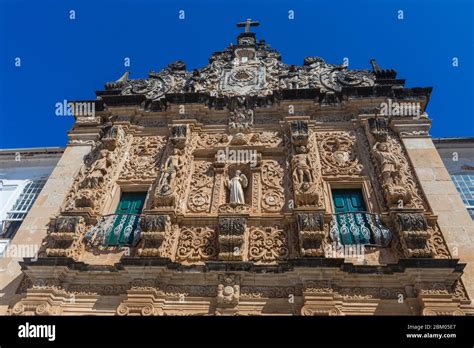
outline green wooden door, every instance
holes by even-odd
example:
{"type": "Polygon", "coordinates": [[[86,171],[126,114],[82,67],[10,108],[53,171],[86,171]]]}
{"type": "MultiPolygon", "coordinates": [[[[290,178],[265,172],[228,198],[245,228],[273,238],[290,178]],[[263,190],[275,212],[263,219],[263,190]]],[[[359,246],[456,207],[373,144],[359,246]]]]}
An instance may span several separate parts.
{"type": "Polygon", "coordinates": [[[368,215],[360,212],[366,212],[366,208],[362,192],[360,189],[338,189],[332,191],[333,199],[336,213],[333,220],[334,227],[332,230],[333,239],[337,239],[342,245],[361,244],[371,244],[372,235],[371,237],[370,223],[368,215]]]}
{"type": "Polygon", "coordinates": [[[146,192],[123,192],[116,210],[112,228],[105,245],[112,246],[132,245],[139,228],[139,215],[141,214],[144,204],[146,196],[146,192]]]}

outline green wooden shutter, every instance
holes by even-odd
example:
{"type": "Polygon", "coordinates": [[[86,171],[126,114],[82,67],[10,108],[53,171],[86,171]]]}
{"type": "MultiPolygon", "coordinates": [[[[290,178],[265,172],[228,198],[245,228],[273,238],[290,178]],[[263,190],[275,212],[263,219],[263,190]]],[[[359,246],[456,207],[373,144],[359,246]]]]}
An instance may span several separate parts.
{"type": "Polygon", "coordinates": [[[136,234],[139,228],[139,214],[141,214],[144,204],[146,196],[146,192],[123,192],[115,213],[116,215],[113,222],[113,226],[105,244],[111,246],[115,246],[132,245],[136,234]]]}
{"type": "Polygon", "coordinates": [[[366,208],[361,189],[338,189],[332,191],[334,203],[336,209],[335,213],[351,212],[362,211],[366,211],[366,208]]]}
{"type": "Polygon", "coordinates": [[[338,189],[332,191],[333,199],[336,213],[333,220],[334,228],[332,231],[333,238],[337,239],[342,245],[361,244],[371,244],[371,229],[369,217],[365,214],[359,212],[366,212],[366,208],[361,189],[338,189]]]}

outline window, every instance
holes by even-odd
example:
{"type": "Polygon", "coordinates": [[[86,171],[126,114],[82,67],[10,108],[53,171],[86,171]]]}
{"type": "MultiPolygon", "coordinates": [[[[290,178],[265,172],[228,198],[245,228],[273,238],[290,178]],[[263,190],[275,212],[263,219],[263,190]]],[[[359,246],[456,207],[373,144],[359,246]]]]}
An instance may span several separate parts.
{"type": "Polygon", "coordinates": [[[335,210],[331,225],[331,238],[340,244],[345,245],[353,245],[357,244],[387,246],[391,239],[391,234],[389,230],[381,224],[379,215],[367,212],[363,195],[361,189],[333,189],[332,194],[335,210]]]}
{"type": "Polygon", "coordinates": [[[8,213],[6,221],[22,221],[25,217],[44,186],[46,182],[46,179],[41,179],[30,182],[26,185],[23,191],[11,210],[8,213]]]}
{"type": "Polygon", "coordinates": [[[40,179],[29,181],[25,186],[13,205],[11,209],[6,212],[5,218],[2,222],[1,230],[2,232],[2,237],[7,238],[12,238],[20,226],[45,184],[47,179],[45,178],[40,178],[40,179]]]}
{"type": "Polygon", "coordinates": [[[139,218],[143,208],[146,196],[146,192],[124,192],[122,195],[116,210],[114,219],[112,225],[112,230],[105,242],[108,246],[120,245],[118,246],[127,245],[134,245],[134,240],[139,231],[139,218]]]}
{"type": "Polygon", "coordinates": [[[474,175],[452,175],[452,179],[454,184],[455,184],[456,188],[460,194],[461,198],[466,206],[470,215],[474,220],[474,175]]]}
{"type": "Polygon", "coordinates": [[[140,234],[140,215],[142,211],[146,197],[146,192],[123,192],[117,207],[115,213],[101,217],[98,222],[90,231],[86,233],[85,238],[88,242],[88,245],[94,247],[112,247],[135,246],[140,234]]]}
{"type": "Polygon", "coordinates": [[[337,189],[332,191],[334,204],[336,213],[353,212],[357,212],[366,211],[365,203],[363,197],[361,189],[337,189]]]}

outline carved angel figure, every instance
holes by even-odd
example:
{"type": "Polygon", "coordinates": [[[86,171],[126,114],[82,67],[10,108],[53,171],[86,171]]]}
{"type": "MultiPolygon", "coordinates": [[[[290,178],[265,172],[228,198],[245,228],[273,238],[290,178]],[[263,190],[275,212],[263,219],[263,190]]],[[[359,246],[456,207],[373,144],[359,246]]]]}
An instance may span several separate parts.
{"type": "Polygon", "coordinates": [[[230,191],[230,203],[239,204],[245,204],[245,200],[244,193],[243,189],[247,187],[248,183],[248,180],[244,173],[243,175],[240,170],[236,170],[234,177],[227,181],[227,185],[230,191]]]}

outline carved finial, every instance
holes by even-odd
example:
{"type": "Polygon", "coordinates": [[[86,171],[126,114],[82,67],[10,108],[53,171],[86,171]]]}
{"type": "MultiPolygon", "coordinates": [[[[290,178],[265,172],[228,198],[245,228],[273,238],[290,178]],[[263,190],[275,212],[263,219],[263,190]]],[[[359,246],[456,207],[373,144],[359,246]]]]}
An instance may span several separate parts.
{"type": "Polygon", "coordinates": [[[107,90],[108,89],[116,89],[121,88],[125,85],[128,80],[129,75],[129,71],[126,71],[120,78],[115,81],[111,82],[107,82],[105,86],[107,90]]]}
{"type": "Polygon", "coordinates": [[[378,64],[377,64],[375,59],[371,58],[373,59],[370,59],[370,63],[372,66],[374,72],[378,73],[382,71],[382,70],[378,64]]]}
{"type": "Polygon", "coordinates": [[[245,27],[245,31],[243,32],[247,33],[250,32],[250,28],[253,26],[254,27],[259,26],[260,23],[257,21],[252,21],[252,20],[248,18],[245,22],[241,22],[237,23],[237,27],[245,27]]]}
{"type": "Polygon", "coordinates": [[[119,79],[114,82],[120,83],[118,82],[124,82],[128,80],[129,75],[129,71],[126,71],[119,79]]]}
{"type": "Polygon", "coordinates": [[[396,70],[390,69],[384,69],[379,66],[376,62],[376,60],[372,58],[370,61],[371,66],[372,64],[373,71],[377,79],[395,79],[397,74],[396,70]]]}

